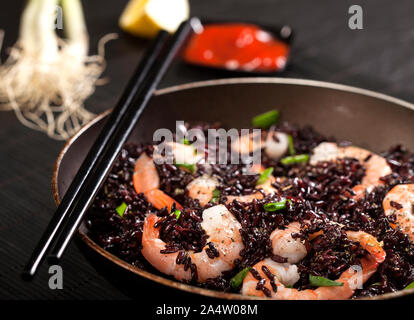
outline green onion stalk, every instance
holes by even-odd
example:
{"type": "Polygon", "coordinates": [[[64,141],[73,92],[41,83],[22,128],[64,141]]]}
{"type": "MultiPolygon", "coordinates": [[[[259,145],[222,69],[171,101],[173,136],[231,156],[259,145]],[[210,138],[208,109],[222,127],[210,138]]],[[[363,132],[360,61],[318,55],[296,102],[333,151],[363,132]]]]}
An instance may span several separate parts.
{"type": "Polygon", "coordinates": [[[263,209],[264,207],[265,211],[272,212],[281,210],[286,209],[287,205],[287,201],[288,202],[292,205],[292,201],[289,199],[284,199],[284,200],[277,202],[268,203],[264,204],[263,209]]]}
{"type": "Polygon", "coordinates": [[[412,282],[404,288],[405,289],[403,290],[414,289],[414,281],[412,282]]]}
{"type": "Polygon", "coordinates": [[[254,127],[258,128],[267,129],[277,122],[279,119],[279,111],[275,109],[256,116],[252,119],[252,123],[254,127]]]}
{"type": "Polygon", "coordinates": [[[265,183],[269,178],[271,176],[274,169],[271,167],[266,169],[261,172],[259,177],[256,183],[256,185],[261,185],[265,183]]]}
{"type": "Polygon", "coordinates": [[[96,85],[102,84],[101,75],[106,65],[104,57],[104,44],[117,35],[111,34],[101,38],[97,55],[88,56],[89,42],[81,0],[29,0],[22,14],[20,23],[19,38],[12,48],[6,61],[0,65],[0,110],[7,111],[14,111],[20,122],[30,128],[44,132],[53,139],[65,140],[78,131],[82,125],[92,119],[94,115],[84,108],[84,102],[95,90],[96,85]],[[63,30],[65,38],[60,38],[56,33],[56,19],[61,19],[60,13],[63,17],[63,30]],[[62,9],[59,13],[58,4],[62,9]]]}
{"type": "Polygon", "coordinates": [[[287,165],[299,163],[307,163],[309,160],[309,155],[307,154],[300,154],[298,155],[288,156],[284,158],[283,157],[280,161],[283,165],[287,165]]]}
{"type": "Polygon", "coordinates": [[[232,278],[231,277],[230,283],[231,287],[235,289],[238,289],[242,284],[244,279],[247,275],[251,268],[252,267],[247,267],[243,269],[232,278]]]}
{"type": "Polygon", "coordinates": [[[325,287],[342,286],[344,285],[343,282],[334,281],[324,277],[318,276],[309,275],[309,279],[310,285],[318,287],[325,287]]]}

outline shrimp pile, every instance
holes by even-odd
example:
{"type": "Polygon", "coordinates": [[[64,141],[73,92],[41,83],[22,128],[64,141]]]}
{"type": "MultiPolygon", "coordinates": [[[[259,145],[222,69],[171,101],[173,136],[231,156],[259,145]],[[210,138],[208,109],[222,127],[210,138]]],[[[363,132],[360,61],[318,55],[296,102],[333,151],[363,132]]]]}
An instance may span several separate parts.
{"type": "Polygon", "coordinates": [[[289,224],[287,229],[281,231],[277,230],[272,233],[271,237],[273,245],[273,253],[287,257],[287,263],[278,263],[268,258],[254,265],[250,273],[244,280],[242,290],[242,294],[262,297],[266,296],[273,299],[284,300],[320,300],[347,299],[352,296],[359,283],[365,283],[384,260],[386,255],[379,242],[372,236],[364,232],[347,231],[347,236],[352,240],[360,243],[363,248],[368,252],[368,255],[361,260],[359,276],[355,274],[355,269],[351,267],[341,274],[338,280],[343,286],[321,287],[314,289],[299,290],[295,288],[291,288],[299,279],[297,268],[293,263],[299,262],[307,253],[305,245],[292,237],[292,233],[297,232],[300,228],[296,222],[289,224]]]}
{"type": "MultiPolygon", "coordinates": [[[[282,123],[261,131],[240,136],[238,140],[228,140],[228,154],[235,152],[246,155],[261,150],[261,165],[231,164],[229,155],[227,163],[208,163],[208,154],[215,151],[210,148],[196,149],[189,140],[176,140],[166,143],[166,153],[161,144],[147,143],[139,145],[129,144],[124,147],[105,184],[91,208],[86,222],[92,238],[102,247],[139,268],[145,269],[188,284],[215,290],[278,300],[315,300],[352,299],[402,290],[414,281],[414,155],[401,147],[394,147],[387,153],[378,154],[363,148],[334,141],[319,134],[310,127],[300,128],[288,123],[282,123]]],[[[205,133],[217,125],[199,124],[192,127],[186,124],[186,129],[196,128],[205,133]]]]}
{"type": "Polygon", "coordinates": [[[234,266],[235,260],[239,258],[239,253],[243,246],[239,230],[241,227],[239,223],[227,209],[222,205],[217,205],[203,211],[202,217],[204,221],[200,224],[207,234],[209,243],[201,252],[186,252],[182,251],[171,253],[162,253],[165,248],[165,243],[160,239],[159,230],[155,225],[161,220],[154,215],[149,215],[145,220],[142,238],[142,253],[147,260],[160,271],[179,280],[189,280],[194,279],[197,281],[202,282],[210,278],[216,278],[224,271],[231,270],[234,266]],[[208,249],[213,250],[213,257],[208,253],[208,249]]]}
{"type": "Polygon", "coordinates": [[[380,178],[392,173],[391,169],[384,158],[364,149],[352,146],[344,147],[339,147],[334,143],[324,142],[314,149],[310,162],[310,164],[315,164],[322,161],[330,161],[345,158],[354,158],[365,164],[366,171],[361,183],[353,187],[353,191],[356,197],[362,197],[364,192],[368,191],[372,191],[374,187],[384,184],[380,178]]]}

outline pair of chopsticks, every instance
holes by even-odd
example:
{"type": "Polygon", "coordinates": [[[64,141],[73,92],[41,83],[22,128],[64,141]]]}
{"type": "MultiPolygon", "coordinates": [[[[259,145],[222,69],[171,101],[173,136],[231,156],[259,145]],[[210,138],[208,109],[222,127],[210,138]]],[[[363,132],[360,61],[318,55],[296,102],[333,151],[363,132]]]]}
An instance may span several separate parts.
{"type": "Polygon", "coordinates": [[[72,238],[81,223],[84,216],[110,171],[113,164],[122,147],[131,133],[157,87],[172,61],[191,32],[192,25],[200,23],[197,18],[193,18],[182,23],[174,35],[170,36],[166,31],[161,31],[145,54],[117,105],[113,110],[100,133],[92,146],[64,196],[48,226],[34,250],[30,259],[23,271],[23,277],[27,280],[31,280],[54,242],[54,245],[49,256],[50,262],[54,264],[59,262],[72,238]]]}

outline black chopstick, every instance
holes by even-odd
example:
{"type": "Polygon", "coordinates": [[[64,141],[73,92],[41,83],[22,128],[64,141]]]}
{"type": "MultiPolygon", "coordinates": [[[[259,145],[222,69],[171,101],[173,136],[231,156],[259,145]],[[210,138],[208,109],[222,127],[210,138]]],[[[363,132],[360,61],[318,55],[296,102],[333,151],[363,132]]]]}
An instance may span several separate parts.
{"type": "Polygon", "coordinates": [[[119,101],[113,110],[100,133],[91,148],[66,192],[50,222],[34,250],[31,257],[23,271],[24,278],[29,280],[34,276],[41,262],[45,256],[56,234],[65,218],[70,213],[77,198],[79,198],[80,191],[87,178],[91,173],[109,140],[114,133],[132,100],[133,100],[149,73],[151,68],[159,55],[169,36],[168,32],[162,31],[158,35],[141,60],[119,101]]]}
{"type": "Polygon", "coordinates": [[[142,88],[137,97],[128,108],[114,135],[111,139],[104,151],[102,161],[99,162],[94,171],[87,180],[79,198],[74,207],[72,214],[67,217],[64,225],[49,256],[51,263],[55,263],[60,260],[66,248],[80,224],[86,212],[106,178],[114,162],[122,147],[131,133],[159,83],[184,42],[192,30],[191,25],[197,18],[192,19],[182,23],[171,39],[167,42],[166,46],[152,67],[148,77],[144,82],[142,88]]]}

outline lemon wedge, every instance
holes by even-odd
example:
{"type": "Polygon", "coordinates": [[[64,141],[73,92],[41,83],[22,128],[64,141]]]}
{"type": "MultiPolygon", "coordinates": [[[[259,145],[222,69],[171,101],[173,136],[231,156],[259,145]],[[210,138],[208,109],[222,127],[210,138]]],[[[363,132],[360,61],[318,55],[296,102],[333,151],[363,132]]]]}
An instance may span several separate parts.
{"type": "Polygon", "coordinates": [[[120,27],[125,31],[135,35],[150,38],[155,37],[160,30],[165,30],[171,33],[175,32],[181,22],[189,18],[189,0],[130,0],[122,14],[119,21],[120,27]]]}

